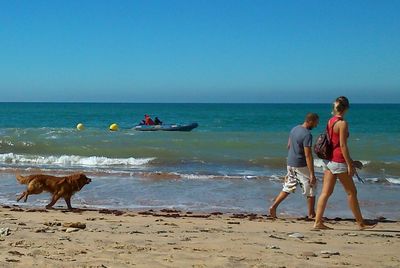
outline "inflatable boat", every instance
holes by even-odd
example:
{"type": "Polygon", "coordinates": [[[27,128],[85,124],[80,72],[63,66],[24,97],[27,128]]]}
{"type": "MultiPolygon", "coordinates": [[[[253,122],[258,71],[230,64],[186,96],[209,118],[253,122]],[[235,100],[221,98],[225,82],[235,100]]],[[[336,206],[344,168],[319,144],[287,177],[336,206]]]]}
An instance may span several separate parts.
{"type": "Polygon", "coordinates": [[[135,130],[140,131],[190,131],[195,128],[199,126],[198,125],[197,123],[193,123],[189,124],[173,124],[153,125],[138,125],[134,127],[135,130]]]}

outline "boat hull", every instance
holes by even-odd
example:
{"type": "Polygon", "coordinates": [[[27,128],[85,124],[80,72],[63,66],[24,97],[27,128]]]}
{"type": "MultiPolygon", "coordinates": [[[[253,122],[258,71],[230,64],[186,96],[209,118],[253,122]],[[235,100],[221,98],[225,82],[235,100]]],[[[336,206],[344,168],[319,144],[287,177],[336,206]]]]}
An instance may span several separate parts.
{"type": "Polygon", "coordinates": [[[198,124],[196,123],[192,123],[190,124],[175,124],[155,125],[136,125],[134,129],[138,131],[183,131],[187,132],[193,130],[193,129],[198,127],[198,124]]]}

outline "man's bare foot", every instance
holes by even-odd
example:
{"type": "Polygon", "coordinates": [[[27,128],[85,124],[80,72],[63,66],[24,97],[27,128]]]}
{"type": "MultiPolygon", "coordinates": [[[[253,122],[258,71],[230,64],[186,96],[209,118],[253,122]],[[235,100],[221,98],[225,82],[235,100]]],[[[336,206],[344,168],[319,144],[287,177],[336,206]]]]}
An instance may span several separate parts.
{"type": "Polygon", "coordinates": [[[309,220],[310,219],[314,219],[316,215],[315,213],[312,213],[308,215],[309,220]]]}
{"type": "Polygon", "coordinates": [[[276,219],[277,218],[276,213],[276,208],[272,207],[270,207],[269,210],[269,216],[272,218],[276,219]]]}
{"type": "Polygon", "coordinates": [[[318,230],[333,230],[333,228],[327,226],[322,223],[318,224],[315,224],[313,228],[313,229],[318,230]]]}
{"type": "Polygon", "coordinates": [[[376,227],[377,225],[377,223],[364,222],[358,226],[359,230],[363,230],[372,229],[376,227]]]}

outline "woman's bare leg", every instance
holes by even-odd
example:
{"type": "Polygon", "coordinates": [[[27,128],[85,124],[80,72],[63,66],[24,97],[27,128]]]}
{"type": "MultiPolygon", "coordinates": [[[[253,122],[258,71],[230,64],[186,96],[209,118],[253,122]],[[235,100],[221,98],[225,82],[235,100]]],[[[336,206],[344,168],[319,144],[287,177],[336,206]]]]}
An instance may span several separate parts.
{"type": "Polygon", "coordinates": [[[317,207],[316,215],[315,219],[314,228],[319,229],[332,229],[323,224],[323,219],[324,212],[326,208],[327,202],[330,196],[333,192],[336,182],[336,176],[332,174],[329,170],[328,170],[324,172],[323,184],[321,193],[318,200],[317,207]]]}
{"type": "Polygon", "coordinates": [[[348,204],[353,213],[353,214],[358,225],[360,229],[366,229],[375,227],[376,224],[369,224],[365,223],[360,209],[358,200],[357,195],[357,190],[355,186],[354,182],[351,176],[348,175],[348,173],[341,173],[343,174],[338,174],[339,179],[343,186],[347,194],[348,200],[348,204]]]}

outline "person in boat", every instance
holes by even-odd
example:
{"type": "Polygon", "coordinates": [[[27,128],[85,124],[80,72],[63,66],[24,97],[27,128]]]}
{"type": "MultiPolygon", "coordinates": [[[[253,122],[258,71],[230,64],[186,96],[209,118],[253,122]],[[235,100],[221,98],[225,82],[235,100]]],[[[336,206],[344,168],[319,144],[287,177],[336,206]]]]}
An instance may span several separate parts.
{"type": "Polygon", "coordinates": [[[154,121],[152,120],[150,116],[146,114],[145,117],[144,121],[145,119],[145,125],[155,125],[154,121]]]}
{"type": "Polygon", "coordinates": [[[161,125],[164,123],[157,117],[156,116],[154,121],[155,125],[161,125]]]}

